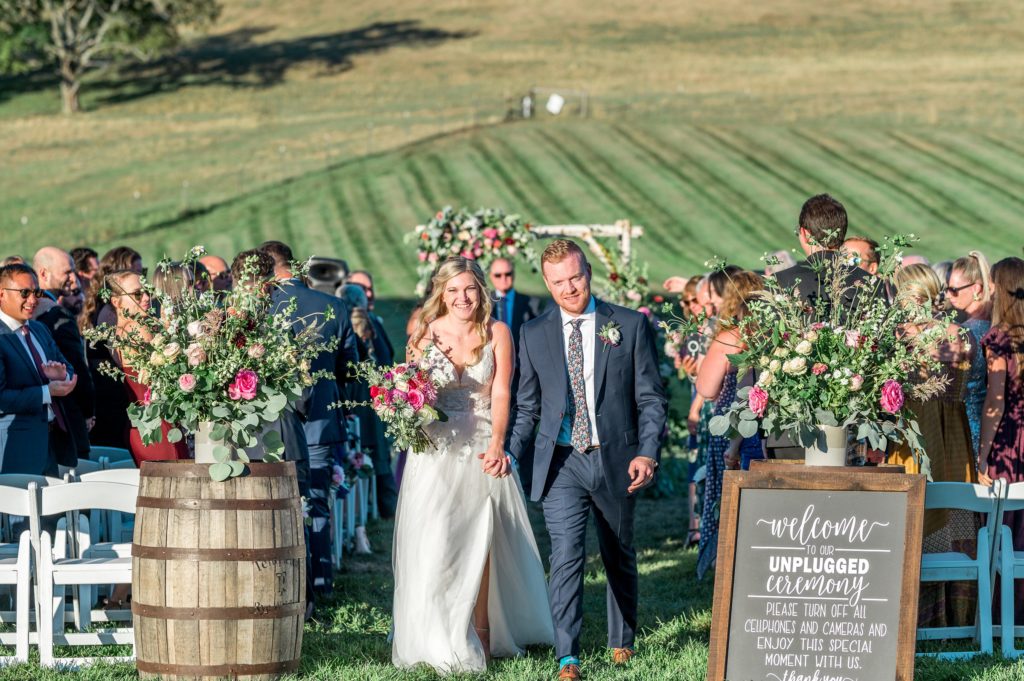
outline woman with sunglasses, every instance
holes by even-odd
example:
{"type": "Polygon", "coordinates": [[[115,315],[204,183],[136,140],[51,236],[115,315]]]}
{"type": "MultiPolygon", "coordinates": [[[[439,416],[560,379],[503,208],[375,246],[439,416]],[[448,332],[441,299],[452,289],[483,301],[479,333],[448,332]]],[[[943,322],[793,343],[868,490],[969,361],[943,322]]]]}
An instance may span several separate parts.
{"type": "MultiPolygon", "coordinates": [[[[992,309],[992,288],[990,278],[990,266],[984,255],[978,251],[972,251],[965,257],[959,258],[952,263],[945,291],[946,300],[953,308],[966,317],[962,325],[972,334],[971,343],[977,347],[991,327],[992,309]]],[[[969,373],[964,399],[970,428],[974,455],[978,452],[982,408],[986,394],[986,365],[984,355],[980,352],[975,354],[969,373]]]]}
{"type": "MultiPolygon", "coordinates": [[[[126,448],[130,451],[137,465],[146,460],[173,460],[190,458],[190,453],[185,439],[174,444],[167,442],[166,435],[172,426],[166,422],[162,424],[163,437],[160,442],[145,446],[137,428],[132,427],[126,415],[128,405],[132,403],[144,403],[148,398],[148,388],[138,380],[138,375],[124,356],[117,352],[112,352],[103,344],[97,343],[95,358],[90,356],[90,366],[96,366],[105,359],[124,371],[124,383],[96,372],[98,401],[96,430],[103,423],[103,436],[114,438],[113,430],[120,425],[120,439],[114,446],[126,448]],[[109,396],[111,403],[99,398],[100,382],[105,386],[104,393],[109,396]]],[[[143,286],[140,274],[132,270],[121,270],[104,276],[103,283],[110,293],[110,303],[116,314],[116,334],[121,337],[133,334],[149,334],[148,330],[138,321],[140,317],[150,314],[151,295],[143,286]]]]}

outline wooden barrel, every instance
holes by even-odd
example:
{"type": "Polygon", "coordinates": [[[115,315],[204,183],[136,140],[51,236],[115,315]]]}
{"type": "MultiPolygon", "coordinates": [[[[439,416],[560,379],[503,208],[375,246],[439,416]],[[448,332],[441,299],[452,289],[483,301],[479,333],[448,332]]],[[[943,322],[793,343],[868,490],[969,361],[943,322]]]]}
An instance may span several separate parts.
{"type": "Polygon", "coordinates": [[[218,483],[209,478],[207,463],[146,461],[142,464],[133,547],[133,585],[132,608],[139,678],[186,679],[222,678],[271,680],[299,669],[305,607],[305,548],[302,511],[294,463],[251,463],[243,476],[218,483]]]}

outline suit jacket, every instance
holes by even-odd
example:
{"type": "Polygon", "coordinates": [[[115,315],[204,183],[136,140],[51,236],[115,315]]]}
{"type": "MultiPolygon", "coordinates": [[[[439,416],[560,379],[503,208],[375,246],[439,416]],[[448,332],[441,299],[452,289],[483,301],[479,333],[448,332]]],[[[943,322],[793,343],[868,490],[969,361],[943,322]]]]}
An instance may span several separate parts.
{"type": "Polygon", "coordinates": [[[373,346],[376,362],[382,366],[389,366],[394,363],[395,354],[393,345],[390,340],[385,330],[382,318],[372,313],[369,314],[370,323],[374,331],[373,346]]]}
{"type": "Polygon", "coordinates": [[[305,393],[295,410],[303,420],[307,443],[311,446],[338,444],[345,442],[347,434],[343,411],[329,407],[340,400],[340,385],[347,381],[349,362],[358,361],[358,353],[347,307],[337,298],[310,288],[296,278],[278,282],[272,294],[275,312],[283,312],[294,298],[297,307],[290,315],[294,330],[298,332],[310,324],[316,325],[324,342],[337,337],[340,346],[333,351],[320,353],[312,363],[311,371],[327,370],[334,374],[335,380],[321,379],[305,393]],[[325,313],[329,309],[333,310],[332,318],[328,319],[325,313]]]}
{"type": "MultiPolygon", "coordinates": [[[[0,458],[0,473],[46,474],[56,469],[49,446],[48,410],[43,401],[43,380],[32,358],[23,345],[21,339],[4,324],[0,322],[0,458]]],[[[33,336],[43,348],[45,359],[65,363],[70,374],[74,376],[74,369],[61,353],[46,327],[31,319],[28,323],[33,336]]],[[[61,406],[54,401],[54,408],[58,410],[61,406]]]]}
{"type": "MultiPolygon", "coordinates": [[[[510,327],[517,349],[522,325],[540,316],[540,306],[541,302],[539,298],[516,291],[513,298],[511,317],[505,321],[510,327]]],[[[498,305],[504,303],[503,299],[499,299],[492,307],[492,317],[498,320],[498,305]]]]}
{"type": "Polygon", "coordinates": [[[78,379],[75,389],[69,397],[56,399],[63,407],[69,434],[74,445],[75,457],[87,458],[90,450],[88,420],[95,415],[95,390],[86,355],[85,344],[74,315],[67,309],[48,298],[40,299],[34,315],[36,320],[47,326],[59,350],[68,361],[78,379]]]}
{"type": "MultiPolygon", "coordinates": [[[[617,324],[623,340],[616,346],[607,345],[599,338],[595,340],[594,372],[595,414],[600,448],[596,454],[601,457],[606,483],[613,494],[625,495],[630,482],[627,466],[634,457],[643,456],[658,460],[661,440],[667,417],[667,400],[658,368],[654,337],[647,319],[643,314],[598,300],[596,306],[596,332],[610,322],[617,324]]],[[[520,380],[515,423],[509,451],[519,462],[523,484],[534,502],[546,495],[553,454],[570,392],[560,308],[553,304],[544,314],[522,326],[519,349],[520,380]]]]}
{"type": "MultiPolygon", "coordinates": [[[[778,284],[785,289],[796,287],[796,291],[805,304],[813,307],[820,301],[824,301],[826,314],[831,308],[832,304],[827,287],[828,282],[823,280],[816,268],[821,268],[840,257],[840,253],[836,251],[818,251],[794,266],[778,272],[774,275],[778,284]]],[[[860,268],[853,267],[846,276],[846,284],[850,286],[877,286],[880,295],[885,295],[879,280],[860,268]]],[[[842,303],[848,310],[854,299],[854,291],[847,290],[842,303]]]]}

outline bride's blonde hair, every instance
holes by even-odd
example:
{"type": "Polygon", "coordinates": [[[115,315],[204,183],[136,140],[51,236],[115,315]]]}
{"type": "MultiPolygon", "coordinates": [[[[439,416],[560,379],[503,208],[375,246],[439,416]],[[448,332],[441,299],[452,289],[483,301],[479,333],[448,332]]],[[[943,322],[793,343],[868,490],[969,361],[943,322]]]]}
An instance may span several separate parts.
{"type": "Polygon", "coordinates": [[[419,347],[420,342],[427,336],[429,324],[450,312],[444,302],[443,297],[447,282],[455,277],[467,272],[472,275],[479,289],[479,303],[474,316],[474,325],[480,339],[480,344],[474,351],[471,364],[479,363],[484,346],[488,340],[488,326],[492,308],[492,302],[486,285],[486,281],[482,270],[476,261],[458,256],[443,261],[433,275],[431,281],[432,289],[431,293],[423,305],[416,330],[410,342],[410,346],[419,347]]]}

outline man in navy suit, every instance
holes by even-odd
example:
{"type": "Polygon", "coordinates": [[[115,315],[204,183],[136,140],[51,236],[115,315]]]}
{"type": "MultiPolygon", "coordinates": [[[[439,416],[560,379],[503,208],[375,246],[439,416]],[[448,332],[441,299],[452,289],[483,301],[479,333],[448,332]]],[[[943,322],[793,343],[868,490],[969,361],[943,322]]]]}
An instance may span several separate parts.
{"type": "Polygon", "coordinates": [[[295,307],[290,316],[297,333],[311,324],[316,327],[323,342],[337,339],[338,347],[332,351],[322,353],[312,362],[312,372],[326,370],[334,374],[334,380],[320,379],[306,394],[298,410],[304,418],[304,427],[309,455],[310,479],[309,515],[312,521],[310,541],[314,592],[331,593],[333,586],[329,496],[333,466],[347,439],[344,412],[330,407],[341,399],[339,385],[347,380],[349,362],[358,362],[358,351],[348,309],[339,299],[310,288],[292,272],[293,255],[289,246],[277,241],[267,241],[258,248],[274,260],[274,275],[276,286],[272,294],[276,310],[284,312],[294,300],[295,307]]]}
{"type": "Polygon", "coordinates": [[[532,500],[541,501],[551,541],[549,590],[560,679],[580,679],[579,641],[582,619],[586,525],[593,509],[603,564],[607,574],[608,641],[614,664],[626,664],[633,655],[637,618],[638,576],[633,538],[635,493],[652,482],[658,463],[661,436],[666,422],[666,398],[658,368],[657,352],[651,326],[643,314],[595,299],[590,291],[591,269],[583,250],[572,241],[554,240],[541,257],[543,279],[556,304],[538,318],[523,325],[519,347],[520,384],[510,454],[519,460],[523,485],[532,500]]]}
{"type": "Polygon", "coordinates": [[[58,475],[55,452],[51,449],[51,431],[67,432],[67,424],[63,410],[57,399],[69,395],[75,387],[77,378],[60,352],[45,326],[31,319],[42,294],[35,272],[28,265],[16,264],[0,268],[0,386],[0,473],[16,473],[58,475]]]}
{"type": "Polygon", "coordinates": [[[492,316],[496,319],[505,323],[509,326],[517,349],[519,340],[521,326],[525,323],[540,316],[540,299],[516,291],[514,287],[515,272],[513,264],[510,260],[503,258],[496,258],[489,267],[489,277],[496,294],[497,299],[492,307],[492,316]]]}

